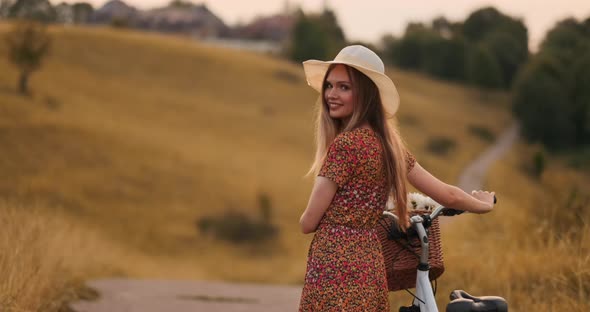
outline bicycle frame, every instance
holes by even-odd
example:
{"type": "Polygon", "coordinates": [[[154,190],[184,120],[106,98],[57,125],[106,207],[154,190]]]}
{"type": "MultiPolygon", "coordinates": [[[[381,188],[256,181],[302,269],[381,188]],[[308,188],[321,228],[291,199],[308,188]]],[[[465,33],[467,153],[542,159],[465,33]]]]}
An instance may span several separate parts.
{"type": "MultiPolygon", "coordinates": [[[[420,239],[421,249],[420,262],[417,270],[416,291],[416,297],[414,300],[413,305],[419,307],[421,312],[438,312],[438,307],[437,309],[435,298],[429,278],[429,265],[428,263],[429,247],[428,237],[425,229],[423,225],[423,218],[417,214],[410,219],[412,225],[416,231],[420,239]]],[[[433,214],[434,216],[438,216],[437,209],[433,214]]],[[[442,206],[440,208],[442,211],[442,206]]]]}
{"type": "MultiPolygon", "coordinates": [[[[419,307],[421,312],[438,312],[438,310],[429,277],[429,261],[428,263],[429,247],[428,236],[424,224],[424,216],[416,215],[410,218],[411,226],[415,229],[420,241],[421,247],[421,251],[419,263],[417,270],[416,291],[416,297],[413,302],[413,306],[419,307]]],[[[449,209],[439,205],[428,217],[431,221],[435,219],[443,212],[443,209],[449,209]]],[[[396,215],[386,211],[384,215],[397,219],[396,215]]],[[[457,214],[462,213],[457,211],[457,214]]]]}

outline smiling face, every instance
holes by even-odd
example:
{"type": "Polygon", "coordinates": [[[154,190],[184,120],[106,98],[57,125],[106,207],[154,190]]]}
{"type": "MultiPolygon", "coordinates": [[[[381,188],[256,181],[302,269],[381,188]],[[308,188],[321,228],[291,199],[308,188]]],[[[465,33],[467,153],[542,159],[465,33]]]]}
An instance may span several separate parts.
{"type": "Polygon", "coordinates": [[[354,107],[354,101],[353,86],[347,70],[344,65],[337,65],[327,74],[323,92],[324,102],[329,110],[329,114],[332,118],[345,120],[351,117],[354,107]]]}

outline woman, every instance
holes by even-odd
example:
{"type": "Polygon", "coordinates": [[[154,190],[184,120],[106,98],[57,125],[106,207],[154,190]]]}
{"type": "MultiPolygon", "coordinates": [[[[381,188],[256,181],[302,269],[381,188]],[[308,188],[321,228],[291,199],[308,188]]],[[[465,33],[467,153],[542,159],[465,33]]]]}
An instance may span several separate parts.
{"type": "Polygon", "coordinates": [[[406,181],[442,205],[477,213],[484,213],[492,210],[494,193],[479,191],[468,194],[456,187],[441,182],[418,164],[413,156],[406,149],[394,123],[394,116],[399,105],[399,97],[394,84],[384,73],[384,64],[375,53],[363,46],[355,45],[344,48],[333,61],[325,62],[311,60],[303,63],[308,84],[320,93],[319,110],[317,124],[317,147],[315,159],[310,172],[317,174],[307,207],[300,219],[302,233],[315,233],[309,250],[306,275],[300,303],[299,311],[389,311],[385,267],[380,244],[376,234],[375,227],[389,197],[393,198],[401,224],[409,225],[406,209],[406,181]]]}

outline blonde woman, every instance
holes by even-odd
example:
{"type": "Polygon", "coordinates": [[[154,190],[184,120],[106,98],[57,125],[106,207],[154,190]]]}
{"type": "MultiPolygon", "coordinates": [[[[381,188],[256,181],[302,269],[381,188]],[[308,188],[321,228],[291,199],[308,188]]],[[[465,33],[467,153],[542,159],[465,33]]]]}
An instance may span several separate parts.
{"type": "Polygon", "coordinates": [[[299,307],[299,311],[389,311],[384,260],[375,227],[389,197],[393,198],[401,224],[408,224],[406,205],[406,182],[410,182],[414,187],[443,205],[476,213],[484,213],[492,210],[494,193],[479,191],[468,194],[458,188],[440,181],[419,165],[412,154],[407,151],[394,123],[395,115],[399,105],[399,96],[393,81],[385,75],[383,62],[374,52],[361,45],[347,46],[331,61],[326,62],[310,60],[303,63],[308,84],[320,93],[316,134],[317,144],[315,160],[309,173],[317,174],[307,207],[299,220],[303,234],[315,233],[309,250],[305,280],[299,307]]]}

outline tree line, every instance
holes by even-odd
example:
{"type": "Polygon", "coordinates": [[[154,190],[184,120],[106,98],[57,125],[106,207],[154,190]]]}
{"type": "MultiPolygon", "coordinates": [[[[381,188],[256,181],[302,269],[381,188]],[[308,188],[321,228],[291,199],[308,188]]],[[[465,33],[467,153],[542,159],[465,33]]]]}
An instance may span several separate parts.
{"type": "MultiPolygon", "coordinates": [[[[52,5],[48,0],[0,0],[0,18],[9,18],[33,20],[44,23],[49,23],[58,22],[60,19],[60,14],[56,7],[52,5]]],[[[72,13],[72,23],[85,23],[95,10],[89,2],[77,2],[72,4],[71,3],[72,13]]],[[[62,5],[66,5],[62,1],[62,5]]]]}
{"type": "MultiPolygon", "coordinates": [[[[403,36],[384,35],[378,47],[365,44],[380,54],[385,62],[403,69],[417,71],[445,80],[466,84],[485,90],[504,90],[512,93],[513,115],[521,122],[525,139],[542,143],[551,149],[586,147],[590,142],[590,17],[581,22],[571,18],[558,22],[546,35],[537,53],[531,54],[528,47],[528,31],[522,19],[509,16],[492,7],[486,7],[474,11],[463,21],[450,21],[443,17],[436,18],[429,23],[408,23],[403,36]]],[[[300,10],[286,54],[291,60],[299,62],[308,59],[330,59],[343,47],[349,43],[340,27],[334,12],[327,10],[322,13],[305,15],[300,10]]]]}
{"type": "MultiPolygon", "coordinates": [[[[492,88],[509,89],[518,69],[527,61],[529,54],[527,28],[521,20],[506,15],[493,8],[489,7],[473,11],[464,22],[452,22],[443,17],[436,18],[430,24],[420,23],[409,23],[402,37],[398,38],[388,34],[382,38],[378,51],[386,62],[404,69],[420,71],[442,79],[468,83],[484,88],[492,88]]],[[[323,58],[331,56],[347,43],[333,11],[327,10],[320,14],[306,15],[300,11],[294,27],[291,46],[288,54],[292,60],[299,61],[309,58],[323,58]]]]}

